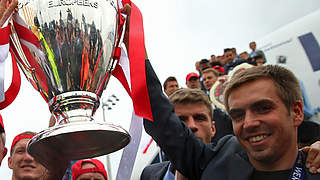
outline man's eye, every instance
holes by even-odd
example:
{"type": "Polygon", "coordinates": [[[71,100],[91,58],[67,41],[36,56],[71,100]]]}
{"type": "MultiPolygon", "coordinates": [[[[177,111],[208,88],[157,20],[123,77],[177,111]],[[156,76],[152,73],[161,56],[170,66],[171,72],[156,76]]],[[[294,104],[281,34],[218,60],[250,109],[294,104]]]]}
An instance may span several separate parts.
{"type": "Polygon", "coordinates": [[[269,112],[272,108],[271,106],[267,105],[261,105],[263,106],[259,106],[254,109],[255,112],[260,113],[260,114],[269,112]]]}
{"type": "Polygon", "coordinates": [[[17,148],[16,153],[24,153],[26,151],[23,149],[18,149],[17,148]]]}
{"type": "Polygon", "coordinates": [[[206,116],[201,114],[197,114],[199,115],[194,115],[193,119],[194,117],[194,119],[199,121],[203,121],[207,120],[206,116]]]}
{"type": "Polygon", "coordinates": [[[186,121],[187,119],[187,117],[185,116],[178,116],[181,121],[186,121]]]}
{"type": "Polygon", "coordinates": [[[238,122],[244,119],[245,115],[245,113],[240,112],[236,112],[234,113],[230,113],[230,118],[231,116],[232,121],[238,122]]]}

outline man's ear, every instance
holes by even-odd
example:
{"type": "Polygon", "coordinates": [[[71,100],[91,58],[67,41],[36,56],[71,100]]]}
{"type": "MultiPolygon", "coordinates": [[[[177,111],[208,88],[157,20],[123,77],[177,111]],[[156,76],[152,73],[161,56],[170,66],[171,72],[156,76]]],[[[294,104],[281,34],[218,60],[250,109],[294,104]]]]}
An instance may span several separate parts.
{"type": "Polygon", "coordinates": [[[212,128],[211,126],[212,133],[212,137],[211,138],[215,136],[216,133],[215,122],[216,121],[212,121],[212,128]]]}
{"type": "Polygon", "coordinates": [[[11,169],[13,169],[12,159],[11,155],[9,158],[8,156],[8,167],[11,169]]]}
{"type": "Polygon", "coordinates": [[[291,115],[293,119],[294,126],[297,127],[301,124],[304,118],[303,105],[301,101],[296,101],[293,106],[292,109],[292,115],[291,115]]]}

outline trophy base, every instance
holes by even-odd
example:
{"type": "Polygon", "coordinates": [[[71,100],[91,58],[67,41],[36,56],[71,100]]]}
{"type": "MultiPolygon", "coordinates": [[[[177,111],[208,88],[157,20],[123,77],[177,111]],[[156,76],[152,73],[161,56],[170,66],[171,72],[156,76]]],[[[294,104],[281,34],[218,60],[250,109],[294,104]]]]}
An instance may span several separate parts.
{"type": "Polygon", "coordinates": [[[111,153],[121,149],[129,143],[131,138],[128,132],[121,127],[106,123],[86,122],[81,122],[79,123],[71,123],[52,127],[39,133],[31,139],[28,145],[28,153],[34,157],[37,161],[46,167],[57,167],[61,166],[62,161],[76,160],[95,157],[111,153]]]}

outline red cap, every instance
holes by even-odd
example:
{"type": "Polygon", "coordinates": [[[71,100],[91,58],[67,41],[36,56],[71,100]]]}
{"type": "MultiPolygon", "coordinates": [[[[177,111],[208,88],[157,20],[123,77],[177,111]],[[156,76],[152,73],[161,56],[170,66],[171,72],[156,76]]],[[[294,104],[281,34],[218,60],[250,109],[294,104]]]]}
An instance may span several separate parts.
{"type": "MultiPolygon", "coordinates": [[[[19,133],[21,134],[19,134],[16,136],[15,137],[13,140],[10,151],[11,153],[12,149],[17,142],[23,139],[30,139],[35,135],[29,134],[19,133]]],[[[35,132],[34,134],[36,134],[35,132]]]]}
{"type": "Polygon", "coordinates": [[[3,123],[3,119],[0,113],[0,123],[1,127],[0,128],[0,132],[5,132],[4,124],[3,123]]]}
{"type": "Polygon", "coordinates": [[[222,72],[224,75],[225,73],[225,71],[223,67],[218,65],[214,66],[211,68],[217,71],[222,72]]]}
{"type": "Polygon", "coordinates": [[[193,77],[199,78],[199,75],[196,73],[192,72],[188,74],[187,73],[186,80],[187,81],[191,80],[189,79],[193,77]]]}
{"type": "Polygon", "coordinates": [[[108,179],[107,177],[107,173],[102,162],[96,159],[87,159],[83,160],[80,160],[75,163],[72,167],[72,180],[76,180],[78,176],[79,176],[86,173],[95,172],[100,173],[104,176],[106,180],[108,179]],[[85,161],[86,162],[94,164],[97,167],[92,168],[82,169],[82,165],[85,161]]]}

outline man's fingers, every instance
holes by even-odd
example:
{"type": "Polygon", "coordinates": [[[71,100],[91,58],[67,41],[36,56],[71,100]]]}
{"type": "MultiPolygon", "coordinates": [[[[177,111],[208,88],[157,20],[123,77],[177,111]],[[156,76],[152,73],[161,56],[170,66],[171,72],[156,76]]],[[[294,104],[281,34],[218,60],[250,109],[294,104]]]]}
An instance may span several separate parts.
{"type": "Polygon", "coordinates": [[[7,0],[1,0],[0,5],[0,16],[2,20],[2,15],[4,14],[5,8],[5,7],[7,0]]]}
{"type": "Polygon", "coordinates": [[[305,146],[307,147],[303,147],[302,149],[299,149],[306,154],[307,154],[310,149],[310,147],[309,146],[305,146]]]}
{"type": "Polygon", "coordinates": [[[131,14],[131,6],[129,4],[125,4],[123,8],[122,7],[121,12],[125,14],[130,16],[131,14]]]}
{"type": "Polygon", "coordinates": [[[5,2],[7,2],[7,0],[2,0],[0,4],[0,24],[1,28],[2,26],[7,20],[12,13],[14,11],[18,4],[18,0],[12,0],[7,9],[5,7],[5,2]]]}
{"type": "Polygon", "coordinates": [[[312,173],[319,173],[320,171],[320,143],[318,142],[317,142],[313,144],[309,147],[306,147],[301,150],[307,154],[306,163],[306,167],[310,169],[308,170],[312,173]]]}
{"type": "Polygon", "coordinates": [[[315,159],[318,154],[318,151],[315,149],[310,147],[307,153],[307,157],[306,160],[307,165],[305,166],[309,167],[315,159]]]}
{"type": "Polygon", "coordinates": [[[320,153],[318,153],[318,155],[316,157],[311,163],[309,171],[313,173],[318,173],[316,172],[320,171],[320,153]]]}

